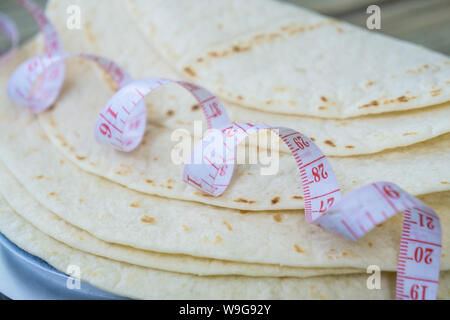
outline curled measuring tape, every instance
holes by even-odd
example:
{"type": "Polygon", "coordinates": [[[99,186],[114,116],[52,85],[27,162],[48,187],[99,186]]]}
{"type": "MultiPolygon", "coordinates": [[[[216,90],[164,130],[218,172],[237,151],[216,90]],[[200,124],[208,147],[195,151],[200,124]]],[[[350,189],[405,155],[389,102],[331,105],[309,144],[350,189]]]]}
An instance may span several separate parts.
{"type": "MultiPolygon", "coordinates": [[[[338,183],[331,166],[326,157],[311,139],[293,129],[254,123],[233,123],[219,100],[211,92],[190,82],[153,78],[135,81],[119,66],[110,60],[90,54],[70,54],[63,52],[57,33],[40,9],[31,0],[16,0],[34,17],[44,35],[46,43],[46,52],[44,56],[32,58],[21,64],[13,74],[8,84],[8,94],[12,100],[34,112],[40,112],[48,108],[56,100],[64,79],[64,59],[73,56],[78,56],[95,62],[111,76],[119,89],[108,101],[101,111],[95,127],[95,136],[99,142],[109,145],[121,151],[131,151],[139,145],[145,132],[147,118],[144,98],[154,90],[169,83],[176,83],[188,90],[201,105],[209,129],[219,129],[221,139],[215,140],[207,133],[191,154],[191,161],[184,166],[183,179],[187,184],[217,197],[226,190],[232,178],[237,145],[247,137],[261,130],[272,130],[286,143],[296,161],[305,202],[305,213],[307,221],[355,242],[376,226],[403,210],[404,216],[397,269],[396,299],[435,299],[437,295],[441,253],[441,227],[439,217],[430,207],[392,183],[380,182],[369,184],[342,196],[338,183]]],[[[13,41],[10,22],[0,15],[0,29],[13,41]]]]}

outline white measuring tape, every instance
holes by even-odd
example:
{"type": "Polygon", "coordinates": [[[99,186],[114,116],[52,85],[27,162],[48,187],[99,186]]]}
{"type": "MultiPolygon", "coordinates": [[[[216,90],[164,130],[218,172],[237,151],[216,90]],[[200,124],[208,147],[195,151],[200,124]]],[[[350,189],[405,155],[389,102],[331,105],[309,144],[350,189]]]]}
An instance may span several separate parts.
{"type": "MultiPolygon", "coordinates": [[[[189,91],[201,105],[209,129],[219,129],[223,139],[211,141],[208,133],[194,149],[190,163],[184,166],[183,180],[190,185],[217,197],[226,190],[232,177],[237,144],[260,130],[273,130],[286,143],[296,161],[304,194],[306,220],[354,242],[376,226],[403,210],[404,216],[397,269],[396,298],[416,300],[425,299],[435,299],[437,295],[441,253],[441,227],[438,215],[428,206],[394,184],[387,182],[377,182],[362,187],[343,196],[331,166],[326,157],[310,138],[292,129],[283,127],[271,127],[265,124],[247,123],[232,123],[220,101],[211,93],[198,85],[188,82],[154,78],[135,81],[119,66],[110,60],[90,54],[68,54],[63,52],[57,33],[42,11],[30,0],[16,0],[33,16],[44,35],[46,43],[46,55],[39,57],[34,57],[21,64],[12,75],[7,90],[12,100],[34,112],[40,112],[52,105],[57,98],[64,79],[64,60],[71,56],[79,56],[95,62],[111,76],[119,89],[106,104],[100,114],[95,127],[95,137],[102,143],[107,144],[121,151],[131,151],[139,145],[145,132],[147,116],[144,97],[162,85],[177,83],[189,91]]],[[[17,32],[8,18],[0,14],[0,31],[10,38],[14,48],[17,43],[17,32]]]]}

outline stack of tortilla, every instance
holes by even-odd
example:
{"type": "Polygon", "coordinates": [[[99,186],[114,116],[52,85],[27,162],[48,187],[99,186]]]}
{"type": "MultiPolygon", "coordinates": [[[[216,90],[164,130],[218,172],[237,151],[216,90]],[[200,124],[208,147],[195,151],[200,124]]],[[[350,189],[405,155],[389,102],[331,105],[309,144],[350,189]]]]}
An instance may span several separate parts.
{"type": "MultiPolygon", "coordinates": [[[[107,291],[132,298],[213,299],[391,299],[395,297],[395,274],[402,219],[400,214],[383,223],[357,242],[351,242],[305,222],[302,193],[292,157],[281,147],[279,172],[272,176],[261,176],[260,165],[238,165],[229,189],[221,197],[210,197],[182,182],[182,166],[171,162],[171,134],[176,127],[192,131],[194,120],[204,120],[200,108],[185,90],[172,85],[159,89],[146,98],[148,109],[148,128],[142,144],[134,152],[122,153],[97,143],[92,135],[98,113],[116,89],[107,75],[91,62],[72,57],[67,63],[67,76],[61,95],[50,110],[36,116],[14,104],[3,94],[0,98],[0,231],[19,246],[64,272],[70,264],[80,266],[82,280],[107,291]],[[381,289],[369,290],[366,270],[371,264],[381,267],[381,289]]],[[[438,298],[450,298],[450,133],[450,59],[438,53],[349,25],[293,6],[267,0],[196,0],[153,0],[121,1],[55,0],[48,3],[47,13],[58,30],[67,52],[85,51],[108,57],[123,66],[134,78],[159,77],[191,80],[218,94],[234,121],[250,121],[290,127],[310,136],[330,159],[344,193],[371,182],[382,180],[391,181],[420,198],[437,211],[442,221],[443,249],[438,298]],[[67,7],[74,4],[81,8],[82,26],[80,30],[66,28],[67,7]]],[[[0,87],[4,88],[13,69],[25,59],[43,52],[43,40],[38,36],[1,67],[0,87]]]]}

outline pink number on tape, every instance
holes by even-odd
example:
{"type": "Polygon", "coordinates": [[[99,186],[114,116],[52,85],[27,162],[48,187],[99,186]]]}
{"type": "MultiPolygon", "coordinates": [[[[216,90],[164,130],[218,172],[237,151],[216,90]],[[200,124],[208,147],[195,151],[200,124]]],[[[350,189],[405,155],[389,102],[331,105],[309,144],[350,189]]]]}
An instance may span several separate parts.
{"type": "MultiPolygon", "coordinates": [[[[441,253],[441,227],[438,215],[426,205],[394,184],[387,182],[379,182],[367,185],[342,196],[332,168],[326,157],[310,138],[292,129],[253,123],[232,123],[220,101],[211,93],[198,85],[188,82],[154,78],[135,81],[119,66],[112,61],[98,56],[83,53],[71,54],[63,52],[57,33],[42,11],[30,0],[16,0],[33,16],[44,35],[46,43],[46,52],[45,56],[31,58],[19,66],[13,74],[8,84],[8,92],[11,99],[34,112],[40,112],[48,108],[56,100],[64,79],[64,59],[73,56],[78,56],[95,62],[111,76],[119,89],[103,108],[95,126],[95,136],[99,141],[122,151],[131,151],[139,145],[145,132],[146,116],[144,97],[158,87],[171,83],[177,83],[189,91],[201,105],[209,129],[219,129],[221,140],[213,140],[211,132],[207,133],[201,142],[195,146],[190,162],[184,166],[183,180],[194,187],[215,196],[221,195],[229,185],[233,174],[237,145],[247,137],[261,130],[273,130],[289,148],[297,164],[301,186],[304,194],[306,220],[350,240],[356,241],[376,226],[399,212],[404,211],[403,227],[398,259],[396,293],[397,299],[435,299],[437,295],[441,253]]],[[[0,30],[11,39],[13,49],[17,43],[17,34],[11,20],[0,14],[0,30]]]]}

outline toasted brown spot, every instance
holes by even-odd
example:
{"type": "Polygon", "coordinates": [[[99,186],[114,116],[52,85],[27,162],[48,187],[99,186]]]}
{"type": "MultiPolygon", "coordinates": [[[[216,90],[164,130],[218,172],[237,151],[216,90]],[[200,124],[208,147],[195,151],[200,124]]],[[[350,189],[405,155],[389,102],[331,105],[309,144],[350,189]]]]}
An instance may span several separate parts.
{"type": "Polygon", "coordinates": [[[414,135],[418,133],[415,132],[406,132],[408,133],[403,133],[403,136],[414,135]]]}
{"type": "Polygon", "coordinates": [[[268,105],[273,103],[273,100],[269,99],[271,100],[267,100],[266,103],[267,105],[268,103],[268,105]]]}
{"type": "Polygon", "coordinates": [[[57,194],[55,192],[51,192],[47,195],[51,196],[55,196],[57,194]]]}
{"type": "Polygon", "coordinates": [[[86,156],[82,156],[76,155],[76,158],[81,161],[86,159],[86,156]]]}
{"type": "Polygon", "coordinates": [[[222,223],[226,226],[229,231],[232,231],[232,229],[231,225],[226,221],[224,219],[222,223]]]}
{"type": "Polygon", "coordinates": [[[144,180],[147,182],[145,183],[152,184],[153,182],[153,180],[149,179],[144,180]]]}
{"type": "Polygon", "coordinates": [[[359,109],[366,108],[374,106],[378,106],[379,104],[380,103],[376,100],[373,100],[373,101],[367,104],[365,104],[361,106],[358,107],[359,109]]]}
{"type": "Polygon", "coordinates": [[[199,63],[203,62],[203,58],[200,57],[199,59],[198,57],[196,61],[199,63]]]}
{"type": "Polygon", "coordinates": [[[246,214],[250,212],[247,210],[239,210],[237,211],[241,214],[246,214]]]}
{"type": "Polygon", "coordinates": [[[347,251],[343,251],[342,254],[342,256],[347,256],[348,254],[348,252],[347,251]]]}
{"type": "Polygon", "coordinates": [[[274,198],[271,200],[272,205],[274,205],[280,201],[280,197],[278,196],[274,198]]]}
{"type": "Polygon", "coordinates": [[[150,223],[152,224],[156,222],[156,219],[154,217],[150,217],[150,216],[145,215],[143,216],[142,216],[140,220],[145,223],[150,223]]]}
{"type": "Polygon", "coordinates": [[[243,96],[242,95],[238,95],[237,98],[239,100],[243,100],[243,96]]]}
{"type": "Polygon", "coordinates": [[[345,148],[350,149],[356,148],[352,145],[346,145],[345,148]]]}
{"type": "Polygon", "coordinates": [[[440,184],[442,184],[446,185],[450,184],[450,182],[445,181],[441,181],[440,184]]]}
{"type": "Polygon", "coordinates": [[[138,202],[134,202],[130,204],[130,207],[137,208],[141,207],[140,206],[138,202]]]}
{"type": "Polygon", "coordinates": [[[323,102],[327,102],[329,100],[324,96],[322,96],[320,97],[323,102]]]}
{"type": "Polygon", "coordinates": [[[401,96],[396,99],[400,102],[406,102],[410,100],[405,96],[401,96]]]}
{"type": "Polygon", "coordinates": [[[188,66],[184,68],[184,71],[191,76],[194,77],[196,76],[196,74],[192,68],[188,66]]]}
{"type": "Polygon", "coordinates": [[[198,191],[194,192],[194,194],[198,196],[209,197],[214,197],[211,195],[206,193],[200,192],[196,192],[198,191]]]}
{"type": "Polygon", "coordinates": [[[328,108],[325,106],[319,106],[318,109],[321,110],[325,110],[328,108]]]}
{"type": "Polygon", "coordinates": [[[50,117],[49,122],[51,127],[55,128],[56,127],[56,123],[53,117],[50,117]]]}
{"type": "Polygon", "coordinates": [[[343,33],[345,31],[340,27],[338,27],[337,30],[339,33],[343,33]]]}
{"type": "Polygon", "coordinates": [[[168,110],[166,113],[167,116],[173,116],[174,115],[174,111],[172,110],[168,110]]]}
{"type": "Polygon", "coordinates": [[[324,143],[332,147],[336,147],[336,146],[333,141],[329,140],[325,140],[324,143]]]}
{"type": "Polygon", "coordinates": [[[273,219],[277,222],[281,222],[282,220],[282,216],[279,214],[277,214],[273,216],[273,219]]]}
{"type": "Polygon", "coordinates": [[[301,200],[304,198],[301,196],[295,195],[290,198],[297,200],[301,200]]]}
{"type": "Polygon", "coordinates": [[[442,88],[434,90],[433,89],[430,93],[431,96],[435,96],[439,95],[442,91],[442,88]]]}
{"type": "Polygon", "coordinates": [[[44,178],[44,175],[37,175],[39,176],[35,176],[34,178],[39,180],[44,178]]]}
{"type": "Polygon", "coordinates": [[[213,51],[214,52],[209,52],[208,55],[212,57],[217,57],[220,55],[218,53],[213,51]]]}
{"type": "Polygon", "coordinates": [[[219,23],[217,26],[217,29],[220,30],[223,28],[223,25],[219,23]]]}
{"type": "Polygon", "coordinates": [[[372,242],[368,242],[368,246],[371,247],[373,247],[373,243],[372,242]]]}
{"type": "Polygon", "coordinates": [[[196,111],[200,109],[200,105],[198,104],[196,104],[192,106],[191,109],[192,111],[196,111]]]}
{"type": "Polygon", "coordinates": [[[235,202],[246,203],[251,204],[256,202],[253,200],[249,200],[241,198],[238,198],[233,200],[235,202]]]}
{"type": "Polygon", "coordinates": [[[366,87],[369,87],[375,84],[375,82],[374,81],[370,81],[366,83],[366,87]]]}
{"type": "Polygon", "coordinates": [[[310,139],[314,142],[317,140],[313,137],[310,137],[310,139]]]}
{"type": "Polygon", "coordinates": [[[301,247],[296,244],[294,244],[294,248],[296,252],[300,253],[304,253],[305,251],[305,250],[301,248],[301,247]]]}
{"type": "Polygon", "coordinates": [[[222,237],[218,236],[217,235],[214,241],[215,244],[222,242],[222,237]]]}
{"type": "Polygon", "coordinates": [[[182,226],[185,231],[189,231],[190,230],[189,227],[184,224],[182,226]]]}
{"type": "Polygon", "coordinates": [[[79,198],[78,201],[79,203],[83,203],[84,201],[84,199],[83,198],[79,198]]]}

